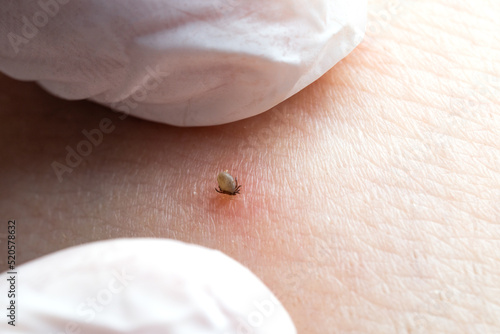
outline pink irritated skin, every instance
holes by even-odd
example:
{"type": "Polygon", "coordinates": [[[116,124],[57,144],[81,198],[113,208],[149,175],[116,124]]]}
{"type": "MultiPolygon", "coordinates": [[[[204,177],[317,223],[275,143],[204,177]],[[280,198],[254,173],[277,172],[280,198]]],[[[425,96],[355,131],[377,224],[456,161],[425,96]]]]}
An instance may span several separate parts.
{"type": "Polygon", "coordinates": [[[120,120],[120,116],[90,102],[67,102],[50,96],[33,84],[17,82],[2,76],[0,80],[0,157],[0,212],[19,221],[20,262],[82,242],[119,237],[160,237],[177,239],[219,249],[250,268],[275,292],[290,313],[300,333],[345,333],[450,332],[500,332],[498,307],[500,274],[497,242],[500,238],[499,179],[500,106],[498,52],[494,50],[500,3],[485,0],[469,4],[440,0],[429,3],[406,2],[381,14],[385,1],[372,1],[368,35],[360,47],[311,86],[266,113],[249,119],[217,127],[177,128],[131,118],[120,120]],[[96,128],[103,118],[110,118],[116,127],[60,184],[51,167],[53,161],[65,162],[66,146],[75,147],[83,139],[82,130],[96,128]],[[228,169],[243,186],[240,195],[228,196],[215,193],[217,172],[228,169]]]}

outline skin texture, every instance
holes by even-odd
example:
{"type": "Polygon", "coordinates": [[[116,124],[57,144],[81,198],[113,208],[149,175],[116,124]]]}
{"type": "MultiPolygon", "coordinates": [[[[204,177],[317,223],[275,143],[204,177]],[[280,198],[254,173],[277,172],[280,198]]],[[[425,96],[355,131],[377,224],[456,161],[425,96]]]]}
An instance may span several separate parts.
{"type": "MultiPolygon", "coordinates": [[[[21,83],[0,75],[0,157],[0,210],[3,219],[16,218],[19,247],[18,264],[79,243],[118,237],[166,237],[219,249],[247,266],[275,292],[290,313],[300,333],[498,333],[500,329],[500,166],[499,161],[500,125],[500,42],[498,33],[499,1],[369,1],[369,28],[364,42],[350,55],[311,86],[262,115],[228,125],[200,128],[177,128],[132,118],[120,119],[119,115],[89,102],[69,102],[52,97],[32,83],[21,83]],[[81,130],[97,128],[104,117],[110,119],[115,127],[81,164],[59,182],[50,164],[54,161],[64,162],[67,145],[74,148],[84,137],[81,130]],[[228,169],[245,186],[237,197],[214,192],[218,171],[228,169]]],[[[7,267],[2,255],[2,271],[7,267]]]]}

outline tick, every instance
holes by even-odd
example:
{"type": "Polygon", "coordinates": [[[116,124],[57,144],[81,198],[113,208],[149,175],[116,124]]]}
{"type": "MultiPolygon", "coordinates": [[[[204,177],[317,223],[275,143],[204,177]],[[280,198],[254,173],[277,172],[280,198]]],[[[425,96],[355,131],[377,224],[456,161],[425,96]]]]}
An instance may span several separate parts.
{"type": "Polygon", "coordinates": [[[241,185],[238,185],[237,178],[233,178],[233,176],[229,174],[227,170],[226,171],[220,172],[217,177],[217,181],[218,183],[219,189],[215,188],[215,190],[219,193],[227,194],[230,195],[234,195],[239,194],[240,189],[241,185]]]}

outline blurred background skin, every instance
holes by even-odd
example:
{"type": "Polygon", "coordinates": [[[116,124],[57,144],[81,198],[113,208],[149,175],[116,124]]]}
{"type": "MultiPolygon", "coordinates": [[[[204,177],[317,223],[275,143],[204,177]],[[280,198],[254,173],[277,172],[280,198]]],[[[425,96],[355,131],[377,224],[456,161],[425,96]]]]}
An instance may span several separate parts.
{"type": "MultiPolygon", "coordinates": [[[[177,128],[119,115],[93,103],[64,101],[49,95],[33,83],[18,82],[0,75],[0,209],[3,221],[14,218],[17,222],[19,264],[54,251],[90,241],[121,237],[156,237],[171,238],[219,249],[249,267],[276,293],[291,315],[300,333],[492,333],[500,331],[500,240],[500,169],[499,32],[500,3],[496,1],[436,1],[369,1],[369,22],[366,39],[355,51],[311,86],[264,114],[235,123],[215,127],[177,128]],[[105,118],[112,129],[90,153],[59,181],[51,164],[65,161],[68,146],[74,150],[85,137],[82,131],[96,129],[105,118]],[[225,196],[215,192],[217,172],[227,169],[242,183],[241,196],[225,196]]],[[[6,258],[1,256],[1,271],[6,269],[6,258]]],[[[6,239],[6,223],[0,237],[6,239]]]]}

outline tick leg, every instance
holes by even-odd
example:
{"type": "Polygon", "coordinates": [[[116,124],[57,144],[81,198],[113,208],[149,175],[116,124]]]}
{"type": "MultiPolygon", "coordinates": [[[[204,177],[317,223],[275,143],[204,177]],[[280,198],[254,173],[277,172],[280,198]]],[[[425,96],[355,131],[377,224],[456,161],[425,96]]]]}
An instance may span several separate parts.
{"type": "MultiPolygon", "coordinates": [[[[215,190],[219,193],[225,193],[221,190],[219,191],[216,187],[215,190]]],[[[219,188],[220,190],[220,187],[219,188]]]]}
{"type": "Polygon", "coordinates": [[[239,192],[241,185],[238,185],[237,177],[236,179],[235,177],[235,182],[236,186],[235,189],[235,193],[239,193],[239,192]]]}

